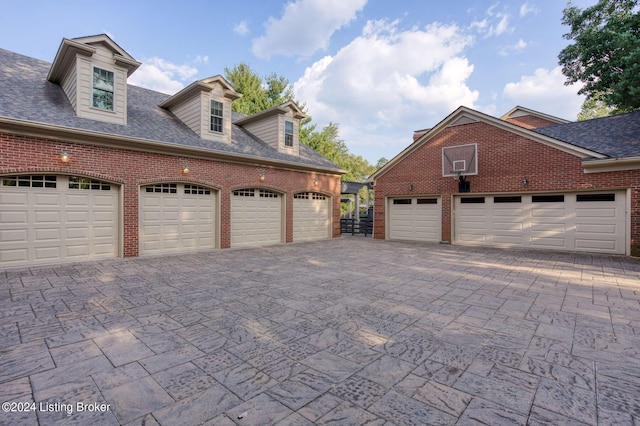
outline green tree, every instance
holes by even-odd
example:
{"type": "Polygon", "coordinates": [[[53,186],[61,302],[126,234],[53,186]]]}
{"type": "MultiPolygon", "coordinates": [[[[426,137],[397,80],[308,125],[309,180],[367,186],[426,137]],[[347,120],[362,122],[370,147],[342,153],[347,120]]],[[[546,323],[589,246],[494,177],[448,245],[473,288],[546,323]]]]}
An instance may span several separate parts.
{"type": "Polygon", "coordinates": [[[563,37],[574,42],[561,51],[558,57],[563,69],[563,73],[567,78],[565,84],[572,84],[579,81],[585,83],[578,93],[587,95],[588,98],[593,98],[598,94],[602,94],[602,100],[605,104],[614,108],[618,113],[640,109],[640,15],[638,11],[638,0],[599,0],[597,4],[582,10],[570,4],[564,9],[562,23],[569,26],[571,30],[563,37]]]}
{"type": "MultiPolygon", "coordinates": [[[[295,100],[293,92],[287,79],[274,73],[262,78],[252,70],[248,64],[241,63],[231,68],[225,68],[225,77],[243,97],[233,102],[232,106],[234,111],[243,114],[250,115],[293,100],[306,114],[306,105],[295,100]]],[[[363,182],[376,169],[363,158],[350,153],[345,143],[339,136],[339,124],[330,123],[318,132],[316,124],[312,122],[312,118],[308,116],[301,120],[299,133],[300,141],[309,146],[328,159],[349,172],[343,176],[343,180],[363,182]]]]}
{"type": "Polygon", "coordinates": [[[382,157],[377,161],[375,168],[376,170],[381,168],[389,162],[388,158],[382,157]]]}
{"type": "Polygon", "coordinates": [[[585,100],[577,117],[578,121],[588,120],[596,118],[605,117],[611,115],[615,113],[615,109],[604,102],[603,98],[603,94],[597,93],[590,97],[585,100]]]}
{"type": "Polygon", "coordinates": [[[311,131],[307,140],[306,144],[328,159],[349,172],[344,175],[342,179],[347,181],[364,182],[369,175],[375,171],[375,167],[368,163],[363,157],[350,153],[344,141],[339,136],[339,125],[335,123],[330,123],[320,131],[311,131]]]}
{"type": "Polygon", "coordinates": [[[230,69],[225,67],[225,77],[243,97],[233,102],[232,107],[234,111],[243,114],[250,115],[287,102],[293,99],[293,94],[288,81],[283,77],[273,73],[263,79],[251,69],[249,65],[245,63],[241,63],[230,69]]]}

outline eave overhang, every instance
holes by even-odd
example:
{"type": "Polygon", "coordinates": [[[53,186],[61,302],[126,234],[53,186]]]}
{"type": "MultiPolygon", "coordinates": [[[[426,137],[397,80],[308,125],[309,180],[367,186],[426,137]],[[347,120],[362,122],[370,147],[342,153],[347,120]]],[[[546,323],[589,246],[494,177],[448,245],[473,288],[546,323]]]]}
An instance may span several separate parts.
{"type": "Polygon", "coordinates": [[[121,48],[107,36],[101,35],[71,39],[64,38],[60,45],[48,74],[47,80],[53,83],[60,84],[68,69],[74,62],[78,55],[91,57],[98,49],[90,44],[100,43],[108,47],[113,53],[115,64],[127,70],[127,77],[140,67],[141,63],[137,61],[121,48]]]}
{"type": "Polygon", "coordinates": [[[636,156],[636,157],[615,158],[595,159],[583,159],[582,164],[585,173],[620,172],[618,171],[635,170],[640,170],[640,157],[636,156]]]}
{"type": "Polygon", "coordinates": [[[111,134],[29,121],[0,117],[0,132],[13,133],[27,136],[47,138],[72,142],[145,152],[174,155],[236,163],[298,171],[317,172],[324,174],[337,175],[347,174],[346,170],[283,160],[272,159],[251,155],[226,152],[199,147],[194,147],[140,138],[134,138],[111,134]]]}
{"type": "Polygon", "coordinates": [[[232,86],[227,83],[221,76],[217,76],[211,78],[195,81],[166,100],[159,105],[162,108],[169,109],[186,101],[200,94],[200,92],[204,92],[209,93],[215,89],[215,83],[220,84],[223,88],[224,97],[232,101],[241,98],[243,95],[235,91],[232,86]]]}
{"type": "Polygon", "coordinates": [[[288,102],[268,109],[234,121],[234,124],[241,126],[256,122],[275,115],[283,115],[291,111],[295,119],[302,119],[306,117],[306,116],[298,106],[294,102],[290,101],[288,102]]]}

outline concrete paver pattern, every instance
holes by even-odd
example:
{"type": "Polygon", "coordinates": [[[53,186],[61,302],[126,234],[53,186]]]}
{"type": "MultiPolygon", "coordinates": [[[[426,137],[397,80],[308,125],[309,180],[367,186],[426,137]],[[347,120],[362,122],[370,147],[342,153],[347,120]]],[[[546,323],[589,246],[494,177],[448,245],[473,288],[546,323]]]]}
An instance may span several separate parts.
{"type": "Polygon", "coordinates": [[[0,271],[0,399],[3,403],[0,424],[85,424],[240,425],[371,424],[376,425],[465,424],[638,424],[640,420],[640,261],[624,257],[411,244],[347,237],[328,241],[150,258],[121,259],[62,266],[0,271]]]}

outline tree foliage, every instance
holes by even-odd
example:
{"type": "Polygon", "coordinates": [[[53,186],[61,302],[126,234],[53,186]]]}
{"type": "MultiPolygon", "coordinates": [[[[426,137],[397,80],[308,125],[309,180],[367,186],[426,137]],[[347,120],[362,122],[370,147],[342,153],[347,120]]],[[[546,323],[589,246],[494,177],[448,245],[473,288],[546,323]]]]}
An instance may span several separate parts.
{"type": "MultiPolygon", "coordinates": [[[[295,101],[292,90],[287,79],[274,73],[262,78],[252,70],[248,64],[241,63],[231,68],[225,68],[225,77],[243,97],[233,102],[232,106],[234,111],[248,115],[253,114],[289,101],[295,101]]],[[[300,141],[309,146],[328,159],[348,172],[342,179],[345,180],[362,182],[376,169],[362,157],[350,153],[345,143],[339,136],[339,125],[331,122],[321,130],[316,130],[317,125],[313,123],[310,116],[300,121],[300,141]]],[[[306,113],[305,103],[295,102],[306,113]]]]}
{"type": "Polygon", "coordinates": [[[579,81],[585,83],[578,93],[587,95],[588,98],[594,98],[598,95],[602,96],[601,101],[614,108],[618,113],[640,109],[640,15],[638,11],[638,0],[599,0],[597,4],[583,10],[571,5],[564,9],[562,23],[569,26],[571,30],[563,37],[574,42],[561,51],[558,57],[563,69],[563,73],[567,78],[565,84],[572,84],[579,81]]]}
{"type": "Polygon", "coordinates": [[[615,108],[607,105],[603,98],[602,94],[596,93],[584,101],[580,112],[577,117],[578,121],[588,120],[597,118],[604,117],[611,115],[615,112],[615,108]]]}
{"type": "Polygon", "coordinates": [[[234,111],[243,114],[250,115],[281,104],[293,100],[293,94],[288,81],[283,77],[273,73],[263,79],[251,69],[249,65],[245,63],[241,63],[230,69],[225,67],[225,77],[243,97],[233,102],[232,107],[234,111]]]}

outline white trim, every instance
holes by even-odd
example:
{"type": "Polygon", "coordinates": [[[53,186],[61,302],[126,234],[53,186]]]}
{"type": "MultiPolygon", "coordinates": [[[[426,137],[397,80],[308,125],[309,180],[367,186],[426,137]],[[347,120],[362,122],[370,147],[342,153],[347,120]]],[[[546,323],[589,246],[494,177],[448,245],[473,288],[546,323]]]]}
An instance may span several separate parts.
{"type": "Polygon", "coordinates": [[[583,160],[582,165],[584,169],[584,173],[615,172],[617,171],[636,170],[640,170],[640,157],[628,157],[624,158],[608,158],[593,160],[583,160]]]}

